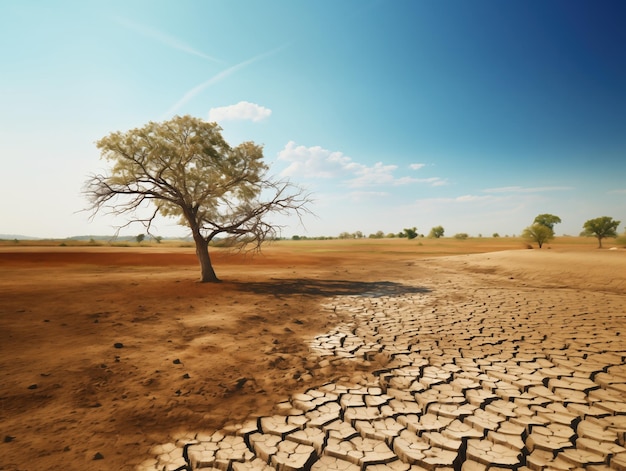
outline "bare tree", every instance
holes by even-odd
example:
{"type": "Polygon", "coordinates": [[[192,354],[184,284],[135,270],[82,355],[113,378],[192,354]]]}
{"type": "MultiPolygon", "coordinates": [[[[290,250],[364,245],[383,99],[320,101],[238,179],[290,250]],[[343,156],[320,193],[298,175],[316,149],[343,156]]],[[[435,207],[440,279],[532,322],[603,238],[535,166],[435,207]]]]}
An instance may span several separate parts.
{"type": "Polygon", "coordinates": [[[189,116],[177,117],[161,123],[150,122],[143,127],[123,132],[113,132],[96,143],[103,158],[113,164],[108,173],[91,175],[85,185],[84,191],[89,201],[93,218],[100,210],[115,215],[125,214],[130,218],[122,227],[138,222],[144,225],[148,234],[157,215],[179,218],[179,223],[189,228],[195,243],[197,256],[200,264],[202,282],[218,282],[209,254],[209,243],[220,235],[229,237],[234,244],[251,245],[258,250],[264,241],[277,237],[281,227],[266,221],[269,214],[294,214],[299,217],[310,212],[307,207],[311,200],[303,190],[287,181],[277,180],[267,175],[268,167],[263,161],[262,147],[252,142],[245,142],[235,147],[229,146],[223,138],[219,125],[189,116]],[[141,215],[150,204],[154,206],[147,215],[141,215]]]}

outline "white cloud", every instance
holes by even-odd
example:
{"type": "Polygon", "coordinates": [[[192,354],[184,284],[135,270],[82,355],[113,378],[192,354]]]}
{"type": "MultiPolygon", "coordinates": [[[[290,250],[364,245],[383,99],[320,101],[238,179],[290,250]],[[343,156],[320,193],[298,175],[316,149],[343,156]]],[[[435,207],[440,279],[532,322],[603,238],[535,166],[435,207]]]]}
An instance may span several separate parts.
{"type": "Polygon", "coordinates": [[[626,194],[626,189],[615,189],[617,190],[612,190],[607,193],[611,194],[626,194]]]}
{"type": "Polygon", "coordinates": [[[257,104],[245,101],[241,101],[235,105],[213,108],[209,110],[209,121],[216,121],[218,122],[230,120],[249,120],[254,122],[258,122],[268,118],[271,114],[272,110],[257,104]]]}
{"type": "MultiPolygon", "coordinates": [[[[369,166],[356,162],[350,157],[338,151],[330,151],[319,146],[307,147],[289,141],[278,155],[278,159],[290,163],[282,173],[283,176],[296,176],[304,178],[343,178],[346,185],[351,188],[357,188],[388,185],[397,186],[411,184],[427,184],[431,186],[439,186],[444,185],[448,182],[440,177],[422,178],[415,178],[407,176],[396,177],[395,173],[398,169],[398,165],[379,163],[369,166]]],[[[419,169],[421,164],[413,164],[412,168],[419,169]]]]}
{"type": "Polygon", "coordinates": [[[426,164],[420,163],[409,164],[409,168],[413,170],[418,170],[426,166],[426,164]]]}
{"type": "Polygon", "coordinates": [[[380,162],[378,162],[372,167],[363,166],[355,172],[357,176],[347,181],[348,185],[353,188],[370,186],[392,184],[396,181],[392,173],[398,168],[394,165],[385,165],[380,162]]]}
{"type": "Polygon", "coordinates": [[[491,188],[482,190],[483,192],[488,193],[533,193],[555,191],[562,191],[573,190],[573,187],[559,186],[535,187],[508,186],[510,187],[491,188]]]}
{"type": "Polygon", "coordinates": [[[340,152],[333,152],[319,146],[307,147],[300,145],[296,145],[295,141],[289,141],[282,150],[278,153],[278,159],[291,163],[282,173],[283,176],[298,176],[318,178],[333,178],[344,177],[348,175],[353,174],[365,168],[363,165],[353,162],[351,158],[340,152]]]}

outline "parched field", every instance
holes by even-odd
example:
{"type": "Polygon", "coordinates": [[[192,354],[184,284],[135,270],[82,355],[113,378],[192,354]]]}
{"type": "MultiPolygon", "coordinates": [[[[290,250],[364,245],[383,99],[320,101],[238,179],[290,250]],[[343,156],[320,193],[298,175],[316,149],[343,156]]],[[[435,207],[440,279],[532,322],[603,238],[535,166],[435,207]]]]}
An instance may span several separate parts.
{"type": "Polygon", "coordinates": [[[246,447],[235,460],[258,466],[261,458],[278,468],[365,469],[384,463],[396,469],[484,469],[488,466],[571,469],[597,466],[623,470],[626,465],[625,429],[626,405],[626,250],[598,250],[593,239],[563,238],[540,250],[526,250],[523,242],[512,238],[464,240],[282,241],[269,246],[257,257],[213,250],[214,265],[223,284],[197,284],[198,268],[193,249],[162,245],[151,247],[79,247],[0,245],[0,470],[73,470],[170,469],[211,466],[212,449],[227,448],[214,432],[227,430],[246,447]],[[317,422],[325,403],[337,416],[317,422]],[[294,442],[303,446],[299,453],[287,451],[294,442]],[[247,430],[231,426],[246,423],[247,430]]]}

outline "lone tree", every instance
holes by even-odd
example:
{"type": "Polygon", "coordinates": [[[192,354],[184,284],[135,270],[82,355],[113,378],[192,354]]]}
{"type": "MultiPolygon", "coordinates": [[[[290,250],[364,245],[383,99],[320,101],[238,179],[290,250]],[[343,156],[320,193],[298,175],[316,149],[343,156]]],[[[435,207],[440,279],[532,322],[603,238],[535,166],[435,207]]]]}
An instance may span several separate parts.
{"type": "Polygon", "coordinates": [[[549,227],[540,223],[536,222],[523,230],[522,237],[527,240],[536,242],[541,249],[544,243],[554,238],[554,231],[549,227]]]}
{"type": "Polygon", "coordinates": [[[554,225],[562,222],[559,217],[551,214],[540,214],[534,219],[533,223],[540,224],[547,227],[553,231],[554,231],[554,225]]]}
{"type": "Polygon", "coordinates": [[[617,237],[617,233],[616,231],[621,221],[612,220],[612,217],[605,216],[587,220],[583,226],[584,229],[583,234],[587,236],[595,236],[598,240],[598,248],[602,248],[602,239],[609,237],[617,237]]]}
{"type": "Polygon", "coordinates": [[[308,212],[309,197],[298,187],[286,181],[277,180],[267,175],[268,167],[263,161],[262,147],[252,142],[245,142],[233,148],[223,139],[219,125],[186,115],[159,123],[150,122],[143,127],[123,132],[114,132],[96,142],[102,157],[113,165],[107,174],[91,174],[85,185],[84,191],[89,201],[93,217],[100,211],[115,215],[125,214],[130,218],[124,227],[136,222],[143,224],[149,234],[156,215],[179,218],[180,224],[188,227],[193,237],[200,266],[202,282],[220,282],[212,266],[208,248],[211,241],[219,235],[229,237],[234,244],[254,244],[254,248],[259,249],[262,242],[277,236],[280,227],[266,221],[266,216],[273,214],[295,214],[299,217],[308,212]],[[151,202],[154,206],[146,213],[151,202]]]}
{"type": "Polygon", "coordinates": [[[432,227],[428,236],[430,238],[439,238],[443,237],[444,233],[444,229],[443,226],[439,225],[439,226],[432,227]]]}

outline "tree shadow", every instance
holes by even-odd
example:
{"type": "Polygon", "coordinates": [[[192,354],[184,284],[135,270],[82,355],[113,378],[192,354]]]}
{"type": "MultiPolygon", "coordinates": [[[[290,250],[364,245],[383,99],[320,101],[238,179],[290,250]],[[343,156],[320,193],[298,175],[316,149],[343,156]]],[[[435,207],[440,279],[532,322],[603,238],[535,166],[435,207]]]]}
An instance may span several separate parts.
{"type": "Polygon", "coordinates": [[[273,295],[279,297],[293,295],[304,295],[316,297],[351,296],[373,297],[396,296],[407,294],[426,293],[432,291],[428,288],[406,285],[388,281],[368,282],[341,280],[299,279],[283,279],[273,278],[266,282],[234,282],[241,291],[249,291],[259,294],[273,295]]]}

